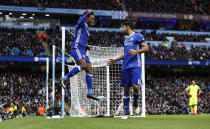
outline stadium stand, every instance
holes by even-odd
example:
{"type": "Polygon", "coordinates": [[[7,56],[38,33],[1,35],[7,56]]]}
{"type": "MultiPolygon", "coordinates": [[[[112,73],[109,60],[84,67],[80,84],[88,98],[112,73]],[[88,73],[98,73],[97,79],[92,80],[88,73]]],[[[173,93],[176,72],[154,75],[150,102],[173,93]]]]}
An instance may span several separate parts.
{"type": "Polygon", "coordinates": [[[208,5],[208,1],[203,0],[199,0],[195,3],[192,1],[188,0],[184,1],[180,0],[172,1],[174,0],[162,0],[158,1],[148,0],[131,0],[133,1],[127,0],[102,0],[98,1],[94,0],[76,0],[78,1],[72,0],[61,0],[63,1],[57,0],[44,0],[46,1],[38,0],[37,1],[31,0],[27,0],[27,2],[22,0],[10,0],[12,1],[4,0],[0,1],[0,5],[21,6],[31,7],[35,7],[40,6],[52,8],[61,8],[82,9],[86,9],[90,8],[98,10],[121,10],[125,9],[129,11],[146,12],[168,13],[173,13],[200,14],[209,13],[208,5]]]}
{"type": "MultiPolygon", "coordinates": [[[[38,115],[38,108],[41,106],[45,106],[45,91],[46,93],[45,84],[45,78],[44,74],[38,73],[34,73],[32,76],[30,73],[22,72],[6,71],[8,72],[0,72],[0,95],[1,93],[0,100],[0,111],[2,119],[5,120],[15,118],[20,115],[24,116],[33,115],[38,115]],[[9,107],[13,107],[17,106],[17,113],[14,114],[14,111],[9,111],[9,107]]],[[[165,77],[152,76],[151,78],[147,78],[146,93],[147,103],[146,107],[147,113],[151,115],[160,114],[188,114],[189,109],[188,106],[188,100],[184,90],[187,86],[191,84],[191,80],[195,78],[198,80],[197,84],[201,87],[202,91],[202,98],[199,103],[200,103],[198,110],[199,113],[210,113],[208,99],[208,86],[210,85],[208,77],[191,76],[187,75],[177,76],[172,76],[171,74],[165,77]]],[[[66,92],[66,95],[69,96],[70,94],[66,92]]],[[[116,86],[118,85],[112,85],[113,87],[116,86]]],[[[50,89],[50,94],[52,91],[50,89]]]]}
{"type": "MultiPolygon", "coordinates": [[[[189,68],[199,70],[203,68],[209,67],[210,47],[209,39],[210,33],[209,21],[202,21],[204,18],[203,16],[201,21],[194,21],[187,18],[178,19],[174,18],[170,19],[146,19],[142,18],[130,19],[134,22],[138,32],[142,34],[149,46],[150,50],[146,55],[146,60],[153,61],[186,61],[189,68]],[[200,66],[193,65],[187,61],[198,61],[200,66]],[[166,37],[174,37],[175,40],[171,41],[166,37]]],[[[2,10],[0,16],[0,21],[6,25],[0,25],[0,56],[10,56],[14,57],[18,56],[31,57],[36,56],[47,57],[46,50],[43,43],[36,34],[40,31],[46,32],[47,36],[45,41],[50,48],[54,45],[60,47],[62,39],[60,25],[68,26],[71,30],[74,24],[80,16],[77,14],[57,14],[51,14],[49,19],[45,17],[43,12],[39,14],[34,12],[29,12],[22,22],[20,18],[22,12],[15,14],[12,9],[8,11],[2,10]],[[24,26],[24,28],[17,28],[20,24],[24,25],[25,19],[29,20],[29,23],[37,18],[41,22],[43,17],[49,20],[55,18],[54,20],[60,22],[55,24],[60,26],[47,26],[34,28],[29,26],[24,26]],[[20,20],[18,24],[13,21],[20,20]],[[7,13],[11,18],[6,18],[7,13]],[[35,13],[32,19],[29,17],[35,13]],[[14,14],[9,15],[10,11],[14,14]],[[66,25],[69,20],[70,18],[70,23],[66,25]],[[6,24],[7,20],[11,22],[6,24]]],[[[79,9],[86,9],[90,8],[94,10],[106,11],[106,12],[114,10],[113,12],[118,10],[123,11],[167,14],[199,14],[206,17],[210,13],[209,6],[209,1],[205,0],[126,0],[0,0],[0,6],[27,7],[35,7],[42,11],[46,8],[79,9]]],[[[196,83],[201,87],[202,91],[201,98],[198,104],[198,113],[210,113],[209,93],[210,81],[208,76],[204,76],[186,75],[184,72],[178,75],[174,74],[168,74],[164,73],[164,77],[155,75],[147,71],[151,67],[160,67],[160,64],[154,66],[150,65],[146,65],[146,111],[148,115],[184,114],[188,114],[190,111],[188,103],[188,98],[184,91],[187,86],[191,84],[192,79],[196,79],[196,83]]],[[[15,62],[8,62],[0,61],[0,121],[16,118],[20,116],[39,115],[38,109],[41,107],[46,107],[46,92],[45,81],[46,77],[43,71],[35,72],[16,71],[12,71],[14,66],[10,66],[11,69],[1,70],[6,65],[12,64],[15,62]]],[[[96,15],[96,20],[93,26],[90,30],[90,36],[88,42],[89,45],[105,47],[123,47],[124,40],[124,36],[119,28],[125,19],[115,19],[111,16],[100,16],[96,15]]],[[[68,114],[71,107],[70,99],[71,95],[70,86],[65,89],[65,113],[68,114]]],[[[66,51],[69,52],[74,37],[67,33],[66,36],[66,51]]],[[[50,100],[52,96],[52,85],[50,79],[49,83],[50,91],[49,89],[50,100]]],[[[178,66],[174,66],[173,72],[179,69],[184,69],[182,65],[178,66]]],[[[119,85],[114,83],[109,85],[116,90],[119,85]]],[[[56,93],[60,92],[61,85],[57,83],[58,87],[56,93]]],[[[61,75],[56,75],[56,82],[61,75]]],[[[24,65],[27,62],[17,62],[24,65]]],[[[166,62],[165,67],[171,67],[166,62]]],[[[58,98],[60,99],[61,95],[57,93],[58,98]]],[[[165,70],[164,66],[159,69],[165,70]]],[[[121,98],[116,92],[117,97],[121,98]]],[[[34,67],[31,64],[30,68],[34,67]]]]}
{"type": "MultiPolygon", "coordinates": [[[[11,71],[1,71],[0,74],[0,119],[1,117],[3,121],[4,120],[15,118],[19,116],[19,115],[23,116],[34,115],[38,115],[38,108],[43,106],[44,108],[46,105],[46,99],[45,75],[42,73],[33,73],[33,74],[26,72],[16,72],[9,70],[11,71]],[[9,111],[9,110],[11,106],[13,110],[16,105],[17,107],[17,111],[14,115],[14,110],[9,111]]],[[[68,96],[70,95],[66,89],[66,97],[65,99],[67,103],[68,101],[68,96]]],[[[56,93],[59,91],[61,86],[60,87],[58,83],[56,83],[57,87],[56,89],[56,93]]],[[[51,94],[52,90],[52,89],[48,90],[51,94]]],[[[51,83],[48,84],[51,85],[51,83]]]]}
{"type": "MultiPolygon", "coordinates": [[[[146,98],[148,98],[147,105],[147,112],[150,114],[187,114],[189,110],[188,105],[188,99],[184,91],[187,86],[191,84],[191,80],[197,78],[195,79],[199,81],[197,83],[203,91],[202,96],[204,98],[208,98],[208,85],[210,85],[208,79],[208,77],[189,76],[173,76],[169,75],[164,78],[159,77],[155,77],[155,76],[147,80],[148,82],[146,88],[147,86],[146,94],[146,98]]],[[[200,99],[200,104],[198,110],[200,113],[203,112],[209,113],[210,112],[209,108],[209,104],[207,99],[200,99]]]]}
{"type": "MultiPolygon", "coordinates": [[[[0,28],[1,32],[0,39],[1,44],[0,45],[0,55],[24,56],[45,56],[45,50],[41,42],[38,37],[36,31],[39,31],[43,29],[36,30],[38,29],[18,29],[0,28]]],[[[196,46],[196,47],[191,46],[190,50],[184,46],[180,46],[176,48],[166,47],[161,46],[163,45],[156,46],[151,44],[151,51],[147,54],[149,59],[168,59],[177,60],[175,59],[184,60],[207,60],[209,55],[208,50],[209,52],[209,47],[196,46]]],[[[95,35],[90,37],[89,42],[90,45],[110,47],[110,46],[115,47],[123,47],[123,40],[124,40],[123,36],[120,32],[96,31],[91,31],[91,35],[95,35]]],[[[149,44],[149,41],[167,41],[166,37],[174,36],[176,40],[182,42],[186,41],[191,42],[204,42],[206,37],[209,35],[190,35],[168,34],[157,34],[154,32],[144,34],[146,39],[149,44]]],[[[59,26],[55,28],[51,28],[46,31],[48,35],[47,42],[49,46],[53,45],[60,46],[61,42],[61,33],[59,30],[59,26]]],[[[69,49],[70,45],[73,40],[73,36],[68,36],[66,48],[69,49]]]]}

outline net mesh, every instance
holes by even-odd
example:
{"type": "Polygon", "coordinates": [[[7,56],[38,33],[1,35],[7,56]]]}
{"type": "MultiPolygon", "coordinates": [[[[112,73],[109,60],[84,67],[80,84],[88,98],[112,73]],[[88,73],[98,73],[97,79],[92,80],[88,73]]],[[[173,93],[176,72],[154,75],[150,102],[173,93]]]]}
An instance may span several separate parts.
{"type": "MultiPolygon", "coordinates": [[[[86,75],[85,71],[82,71],[70,79],[71,91],[71,108],[70,115],[73,116],[87,116],[87,117],[95,115],[108,115],[108,111],[110,110],[110,114],[112,115],[116,114],[117,110],[120,109],[119,115],[124,112],[123,111],[123,107],[121,110],[119,107],[121,103],[122,106],[122,96],[123,90],[120,86],[121,78],[121,69],[122,65],[121,62],[118,62],[108,68],[108,66],[106,66],[108,59],[112,59],[117,57],[123,53],[123,48],[109,47],[93,47],[87,54],[89,57],[93,67],[93,92],[95,96],[100,96],[98,97],[102,100],[98,101],[100,102],[88,99],[87,98],[87,88],[85,78],[86,80],[86,75]],[[108,106],[107,95],[109,91],[110,97],[108,98],[110,102],[108,106]],[[107,92],[107,86],[110,90],[107,92]]],[[[75,66],[69,66],[69,70],[70,70],[75,66]]]]}

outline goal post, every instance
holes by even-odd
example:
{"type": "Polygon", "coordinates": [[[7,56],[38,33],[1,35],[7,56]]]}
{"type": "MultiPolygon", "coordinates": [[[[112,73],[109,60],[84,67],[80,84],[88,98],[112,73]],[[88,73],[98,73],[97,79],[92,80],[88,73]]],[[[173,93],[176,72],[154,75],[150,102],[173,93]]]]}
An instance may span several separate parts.
{"type": "Polygon", "coordinates": [[[142,110],[141,115],[142,117],[146,117],[146,109],[145,94],[145,54],[143,53],[141,53],[142,63],[142,67],[141,65],[142,69],[142,75],[141,73],[142,77],[142,83],[143,83],[141,87],[142,101],[141,99],[142,105],[142,110]]]}
{"type": "MultiPolygon", "coordinates": [[[[93,92],[95,96],[99,96],[101,100],[98,102],[93,100],[87,99],[87,88],[85,79],[85,75],[86,75],[85,71],[82,71],[73,77],[70,78],[71,96],[71,106],[70,115],[73,116],[84,117],[88,117],[98,115],[104,115],[106,116],[115,115],[115,113],[122,102],[122,96],[123,88],[120,87],[122,67],[122,61],[117,62],[111,66],[106,65],[109,59],[112,59],[117,57],[123,53],[124,49],[121,47],[101,47],[93,46],[93,48],[86,54],[89,56],[93,69],[93,92]]],[[[143,84],[141,89],[142,95],[139,99],[140,105],[142,109],[141,110],[141,116],[145,118],[145,83],[144,66],[144,60],[142,63],[142,78],[143,84]]],[[[69,66],[69,71],[74,67],[76,66],[69,66]]],[[[144,58],[144,54],[142,54],[142,61],[144,58]]]]}
{"type": "MultiPolygon", "coordinates": [[[[87,116],[87,117],[95,115],[105,115],[107,116],[114,115],[119,107],[123,101],[122,100],[122,96],[123,88],[120,87],[121,79],[122,65],[122,61],[117,62],[111,66],[106,65],[109,59],[112,59],[120,56],[124,51],[124,47],[105,47],[93,46],[90,51],[87,51],[87,55],[90,59],[93,69],[93,93],[102,100],[98,102],[93,100],[87,99],[87,89],[85,77],[86,73],[83,71],[70,78],[71,98],[71,105],[70,116],[76,116],[80,117],[87,116]]],[[[142,64],[142,80],[143,84],[141,87],[141,94],[142,94],[139,98],[139,105],[141,108],[141,117],[146,117],[145,96],[145,58],[144,53],[141,54],[142,64]]],[[[74,34],[66,28],[62,26],[62,44],[66,44],[65,43],[65,30],[74,37],[74,34]]],[[[64,72],[64,54],[62,54],[62,77],[64,72]]],[[[65,50],[64,45],[62,45],[62,52],[66,51],[65,50]]],[[[76,66],[69,66],[69,71],[76,66]]],[[[63,90],[62,92],[62,99],[64,98],[63,90]]],[[[62,100],[62,105],[65,101],[62,100]]],[[[62,106],[62,113],[64,109],[62,106]]]]}

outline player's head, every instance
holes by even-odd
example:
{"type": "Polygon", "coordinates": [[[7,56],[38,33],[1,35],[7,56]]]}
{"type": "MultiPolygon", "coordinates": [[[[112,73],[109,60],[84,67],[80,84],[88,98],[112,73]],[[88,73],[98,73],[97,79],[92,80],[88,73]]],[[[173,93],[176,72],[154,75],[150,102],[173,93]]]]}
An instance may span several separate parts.
{"type": "Polygon", "coordinates": [[[128,34],[130,32],[128,31],[133,31],[134,30],[134,26],[132,22],[124,22],[122,25],[122,29],[123,33],[128,34]]]}
{"type": "Polygon", "coordinates": [[[195,85],[196,84],[194,79],[193,81],[192,79],[192,85],[195,85]]]}
{"type": "MultiPolygon", "coordinates": [[[[92,13],[88,15],[86,19],[86,22],[88,26],[92,26],[93,22],[94,24],[95,18],[94,13],[92,13]]],[[[82,16],[86,14],[88,11],[85,11],[82,16]]]]}

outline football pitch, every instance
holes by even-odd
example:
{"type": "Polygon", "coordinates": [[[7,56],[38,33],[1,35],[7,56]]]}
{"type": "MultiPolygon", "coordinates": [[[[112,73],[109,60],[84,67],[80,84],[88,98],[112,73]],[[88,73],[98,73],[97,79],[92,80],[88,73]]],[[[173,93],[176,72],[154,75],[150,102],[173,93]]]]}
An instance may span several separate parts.
{"type": "Polygon", "coordinates": [[[46,119],[45,117],[35,116],[26,117],[0,122],[0,129],[210,129],[210,115],[198,115],[194,116],[190,115],[152,115],[145,118],[139,117],[141,118],[131,118],[127,120],[122,120],[119,118],[87,118],[69,117],[67,116],[63,119],[46,119]]]}

